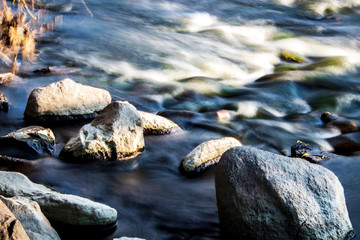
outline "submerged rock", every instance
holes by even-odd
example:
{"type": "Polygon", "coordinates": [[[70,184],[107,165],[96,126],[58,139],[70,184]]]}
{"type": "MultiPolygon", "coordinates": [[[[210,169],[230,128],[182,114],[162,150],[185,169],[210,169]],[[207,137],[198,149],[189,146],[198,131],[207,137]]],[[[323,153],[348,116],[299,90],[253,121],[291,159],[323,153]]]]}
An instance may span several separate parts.
{"type": "Polygon", "coordinates": [[[327,153],[322,152],[321,150],[300,141],[297,141],[296,145],[291,146],[291,157],[302,158],[312,163],[319,163],[330,158],[327,153]]]}
{"type": "Polygon", "coordinates": [[[152,134],[156,135],[161,134],[166,134],[174,132],[181,130],[181,129],[177,124],[166,118],[161,116],[141,111],[138,111],[141,117],[142,121],[142,125],[144,129],[144,134],[152,134]]]}
{"type": "Polygon", "coordinates": [[[296,158],[290,158],[249,147],[236,147],[224,153],[216,169],[215,181],[218,210],[221,229],[227,239],[245,239],[249,240],[256,239],[270,240],[307,239],[350,239],[354,232],[347,211],[343,189],[337,177],[330,171],[321,166],[296,158]]]}
{"type": "Polygon", "coordinates": [[[0,199],[0,239],[3,240],[30,240],[19,220],[16,219],[14,215],[2,201],[0,199]]]}
{"type": "Polygon", "coordinates": [[[180,169],[184,174],[191,175],[199,173],[207,168],[212,165],[218,162],[223,153],[229,149],[237,146],[241,146],[241,143],[236,139],[232,137],[226,137],[220,139],[207,141],[200,144],[183,159],[181,164],[180,169]]]}
{"type": "Polygon", "coordinates": [[[358,128],[356,124],[352,121],[348,119],[329,113],[331,112],[326,112],[321,115],[321,119],[326,127],[334,127],[338,128],[341,132],[342,133],[347,133],[358,132],[358,128]]]}
{"type": "Polygon", "coordinates": [[[78,161],[107,160],[123,160],[131,157],[135,157],[139,152],[143,150],[144,146],[143,130],[141,117],[134,106],[127,102],[116,101],[107,106],[91,123],[86,125],[81,128],[77,135],[69,140],[61,151],[60,156],[65,159],[70,159],[78,161]]]}
{"type": "Polygon", "coordinates": [[[37,158],[43,154],[51,155],[55,149],[55,137],[51,129],[38,126],[30,126],[9,133],[5,135],[0,137],[0,153],[8,155],[15,157],[31,159],[37,158]]]}
{"type": "Polygon", "coordinates": [[[339,135],[331,138],[326,139],[334,149],[335,153],[344,154],[349,154],[356,151],[360,151],[360,132],[354,132],[356,133],[351,133],[339,135]]]}
{"type": "Polygon", "coordinates": [[[90,117],[94,117],[96,113],[100,111],[108,105],[111,101],[111,97],[109,92],[102,89],[84,85],[77,83],[70,79],[65,79],[43,87],[36,88],[30,93],[24,115],[25,119],[31,121],[44,121],[81,119],[85,119],[90,117]]]}
{"type": "Polygon", "coordinates": [[[39,204],[26,198],[17,196],[12,198],[7,198],[0,196],[0,200],[8,207],[15,216],[21,223],[27,234],[31,240],[41,240],[46,239],[57,240],[61,240],[57,233],[50,224],[50,223],[41,211],[39,204]]]}
{"type": "Polygon", "coordinates": [[[0,94],[0,111],[7,112],[8,112],[9,107],[7,98],[1,93],[0,94]]]}
{"type": "Polygon", "coordinates": [[[114,209],[106,205],[92,201],[88,199],[68,194],[63,194],[52,190],[42,185],[31,182],[25,175],[14,172],[8,172],[0,171],[0,195],[7,197],[21,196],[37,202],[40,206],[42,211],[47,218],[51,220],[66,224],[82,226],[104,226],[104,227],[115,224],[117,217],[117,211],[114,209]]]}

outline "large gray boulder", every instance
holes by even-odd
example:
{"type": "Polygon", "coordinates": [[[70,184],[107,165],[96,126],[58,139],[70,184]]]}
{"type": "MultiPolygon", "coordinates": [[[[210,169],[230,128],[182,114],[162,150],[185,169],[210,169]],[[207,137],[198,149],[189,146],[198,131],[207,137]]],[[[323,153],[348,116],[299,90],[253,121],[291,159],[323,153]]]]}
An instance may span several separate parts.
{"type": "Polygon", "coordinates": [[[65,79],[46,86],[36,88],[30,93],[24,115],[26,120],[35,121],[58,120],[87,119],[85,118],[94,117],[96,113],[100,111],[108,105],[111,101],[111,97],[109,92],[105,90],[77,83],[70,79],[65,79]]]}
{"type": "Polygon", "coordinates": [[[322,167],[297,158],[290,158],[264,151],[248,147],[236,147],[224,153],[217,167],[215,179],[218,210],[221,228],[227,239],[245,239],[249,240],[256,239],[268,240],[309,239],[331,239],[335,240],[350,239],[355,235],[346,208],[343,189],[337,177],[330,171],[322,167]]]}
{"type": "Polygon", "coordinates": [[[103,160],[122,160],[134,157],[144,148],[144,143],[143,130],[141,118],[135,107],[127,102],[116,101],[107,106],[91,123],[86,125],[81,128],[77,135],[69,140],[61,151],[60,156],[65,159],[80,161],[103,160]]]}
{"type": "Polygon", "coordinates": [[[0,239],[3,240],[30,240],[19,220],[16,219],[14,215],[2,201],[0,199],[0,239]]]}
{"type": "Polygon", "coordinates": [[[22,174],[14,172],[8,172],[0,171],[0,195],[7,197],[21,196],[37,202],[40,206],[43,213],[48,219],[67,224],[81,226],[107,226],[112,225],[116,222],[117,216],[117,211],[109,206],[89,200],[85,198],[73,195],[60,193],[52,190],[42,185],[31,182],[27,177],[22,174]]]}
{"type": "Polygon", "coordinates": [[[11,198],[6,198],[0,195],[0,199],[9,209],[21,223],[27,234],[31,240],[42,240],[47,239],[56,240],[60,240],[60,238],[56,231],[54,230],[47,219],[43,214],[38,203],[23,197],[16,196],[11,198]]]}
{"type": "Polygon", "coordinates": [[[46,128],[39,126],[30,126],[9,133],[5,135],[0,137],[0,154],[4,154],[16,157],[30,159],[37,158],[43,155],[51,155],[55,150],[55,138],[54,134],[50,128],[46,128]]]}

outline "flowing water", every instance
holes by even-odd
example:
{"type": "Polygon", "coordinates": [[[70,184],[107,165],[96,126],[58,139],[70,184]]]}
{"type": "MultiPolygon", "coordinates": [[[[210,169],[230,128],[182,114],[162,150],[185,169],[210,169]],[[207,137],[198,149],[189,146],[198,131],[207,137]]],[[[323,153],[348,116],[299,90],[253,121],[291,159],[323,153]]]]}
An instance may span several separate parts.
{"type": "MultiPolygon", "coordinates": [[[[338,130],[323,127],[320,117],[323,112],[328,111],[360,123],[360,2],[353,0],[344,1],[328,0],[270,0],[266,1],[224,0],[105,0],[101,1],[85,0],[92,16],[80,1],[43,1],[43,6],[49,11],[43,16],[49,20],[56,16],[58,21],[53,31],[38,37],[37,48],[39,56],[36,63],[22,64],[18,78],[0,88],[10,102],[9,113],[0,112],[1,135],[25,126],[23,114],[28,96],[32,89],[69,77],[79,82],[109,90],[114,100],[127,100],[141,110],[161,114],[178,123],[185,131],[165,136],[145,136],[145,152],[129,163],[107,162],[96,162],[84,164],[72,164],[58,159],[57,155],[65,143],[85,123],[50,125],[56,135],[57,151],[53,158],[38,159],[25,166],[14,166],[11,170],[23,172],[31,179],[60,191],[85,197],[110,205],[118,210],[117,229],[93,239],[111,239],[122,236],[142,237],[148,239],[220,239],[220,234],[216,203],[213,168],[197,178],[188,178],[181,175],[178,168],[182,159],[196,146],[204,141],[232,135],[247,145],[289,156],[291,147],[298,140],[315,145],[328,152],[333,149],[324,139],[341,134],[338,130]],[[278,54],[283,51],[292,51],[304,57],[306,63],[288,63],[278,54]],[[299,70],[267,76],[287,64],[299,70]],[[48,67],[55,71],[49,75],[33,74],[33,70],[48,67]]],[[[338,176],[344,187],[348,210],[355,230],[360,232],[360,174],[360,156],[356,153],[349,156],[338,156],[323,164],[338,176]]],[[[0,65],[2,72],[6,72],[6,65],[0,65]]]]}

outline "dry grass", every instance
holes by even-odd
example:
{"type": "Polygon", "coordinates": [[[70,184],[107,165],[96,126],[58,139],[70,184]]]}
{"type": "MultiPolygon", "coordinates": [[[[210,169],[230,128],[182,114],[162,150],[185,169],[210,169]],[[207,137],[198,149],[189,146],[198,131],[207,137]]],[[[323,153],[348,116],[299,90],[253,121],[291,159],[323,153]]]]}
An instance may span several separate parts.
{"type": "Polygon", "coordinates": [[[35,38],[34,38],[36,31],[30,27],[30,21],[36,18],[29,8],[27,3],[23,0],[18,0],[17,5],[17,10],[13,13],[10,7],[7,6],[6,0],[2,0],[1,12],[0,35],[0,52],[1,50],[0,59],[2,60],[8,65],[12,66],[12,75],[17,71],[17,58],[20,53],[24,60],[32,61],[36,58],[35,51],[35,38]],[[28,14],[30,16],[30,20],[26,20],[28,14]]]}

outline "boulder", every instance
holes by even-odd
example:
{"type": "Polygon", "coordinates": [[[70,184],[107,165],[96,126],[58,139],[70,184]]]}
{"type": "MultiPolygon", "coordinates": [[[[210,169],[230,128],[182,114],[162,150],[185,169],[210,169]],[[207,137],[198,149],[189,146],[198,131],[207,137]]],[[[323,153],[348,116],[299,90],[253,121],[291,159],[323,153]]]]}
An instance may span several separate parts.
{"type": "Polygon", "coordinates": [[[19,220],[16,219],[14,215],[2,201],[0,199],[0,239],[3,240],[30,240],[19,220]]]}
{"type": "Polygon", "coordinates": [[[140,111],[138,111],[141,117],[142,121],[142,125],[144,129],[144,134],[155,135],[172,133],[181,130],[181,129],[177,124],[166,118],[161,116],[146,112],[140,111]]]}
{"type": "Polygon", "coordinates": [[[347,211],[343,189],[337,177],[330,171],[321,166],[296,158],[290,158],[249,147],[236,147],[224,153],[216,169],[215,180],[217,203],[221,229],[227,239],[245,239],[249,240],[256,239],[268,240],[309,239],[350,239],[355,235],[347,211]]]}
{"type": "Polygon", "coordinates": [[[43,213],[49,220],[71,225],[84,226],[102,226],[106,227],[116,223],[117,215],[117,211],[109,206],[89,200],[85,198],[73,195],[60,193],[52,190],[42,185],[31,182],[25,175],[14,172],[8,172],[0,171],[0,195],[7,197],[21,196],[37,202],[40,206],[43,213]]]}
{"type": "Polygon", "coordinates": [[[30,126],[9,133],[5,135],[0,137],[0,153],[8,155],[15,157],[31,159],[37,158],[44,154],[51,155],[55,150],[55,136],[50,128],[44,128],[40,126],[30,126]]]}
{"type": "Polygon", "coordinates": [[[180,171],[186,175],[191,175],[199,173],[203,171],[210,166],[218,162],[223,153],[229,149],[237,146],[241,146],[241,143],[236,139],[232,137],[226,137],[220,139],[212,140],[204,142],[199,145],[186,156],[182,161],[180,167],[180,171]]]}
{"type": "Polygon", "coordinates": [[[7,112],[8,112],[9,107],[8,105],[8,101],[6,97],[1,93],[0,94],[0,111],[7,112]]]}
{"type": "Polygon", "coordinates": [[[330,112],[326,112],[321,115],[321,119],[326,127],[335,127],[339,129],[343,134],[347,133],[358,132],[358,129],[356,124],[352,121],[348,119],[332,114],[330,112]]]}
{"type": "Polygon", "coordinates": [[[61,151],[60,156],[65,159],[80,161],[103,160],[123,160],[131,157],[135,157],[139,152],[143,150],[144,146],[143,130],[141,118],[135,107],[127,102],[116,101],[112,103],[103,110],[91,123],[86,125],[81,128],[77,135],[69,140],[61,151]]]}
{"type": "Polygon", "coordinates": [[[31,121],[43,121],[83,119],[95,117],[96,113],[100,111],[111,102],[111,97],[108,91],[90,86],[87,86],[77,83],[70,79],[65,79],[43,87],[35,88],[31,93],[28,99],[24,115],[25,119],[31,121]]]}
{"type": "Polygon", "coordinates": [[[6,198],[0,195],[0,200],[8,207],[15,216],[21,223],[27,234],[31,240],[41,240],[46,239],[57,240],[61,240],[57,233],[52,227],[47,219],[43,214],[38,203],[30,200],[26,198],[16,196],[12,198],[6,198]]]}
{"type": "Polygon", "coordinates": [[[349,133],[340,135],[330,138],[326,139],[334,149],[335,153],[344,154],[351,154],[351,153],[356,151],[360,151],[360,132],[357,132],[353,133],[349,133]]]}

